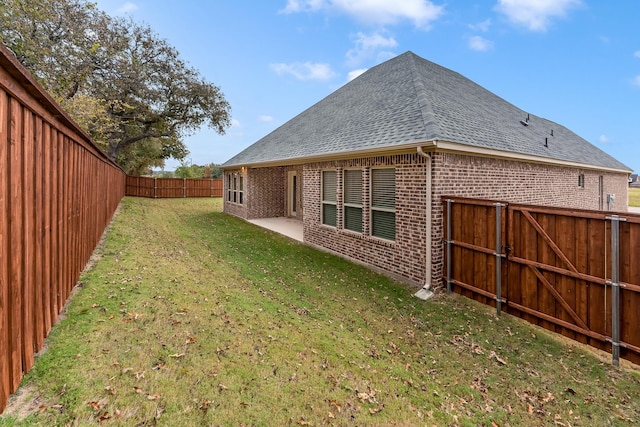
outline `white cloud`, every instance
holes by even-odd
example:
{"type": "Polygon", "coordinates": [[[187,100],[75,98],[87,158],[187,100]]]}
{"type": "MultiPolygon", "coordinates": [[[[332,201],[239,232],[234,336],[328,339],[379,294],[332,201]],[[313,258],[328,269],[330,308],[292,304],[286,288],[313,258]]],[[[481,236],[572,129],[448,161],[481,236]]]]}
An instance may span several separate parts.
{"type": "Polygon", "coordinates": [[[634,52],[634,57],[639,58],[640,58],[640,50],[638,50],[634,52]]]}
{"type": "Polygon", "coordinates": [[[598,139],[599,143],[603,144],[607,144],[607,143],[611,142],[611,139],[607,136],[603,134],[604,135],[600,135],[598,139]]]}
{"type": "Polygon", "coordinates": [[[126,2],[121,6],[117,9],[117,12],[123,14],[129,13],[139,9],[139,7],[135,4],[130,2],[126,2]]]}
{"type": "Polygon", "coordinates": [[[319,63],[303,62],[305,63],[296,62],[288,64],[282,63],[271,64],[270,67],[279,75],[289,74],[300,80],[316,80],[325,81],[335,77],[336,73],[331,69],[330,65],[323,63],[319,63]]]}
{"type": "Polygon", "coordinates": [[[480,36],[473,36],[469,38],[469,48],[473,50],[482,52],[487,51],[493,48],[493,42],[484,38],[480,36]]]}
{"type": "Polygon", "coordinates": [[[475,31],[486,32],[488,31],[491,25],[491,19],[486,19],[486,20],[476,24],[471,24],[470,23],[469,28],[475,31]]]}
{"type": "Polygon", "coordinates": [[[407,20],[413,22],[416,27],[428,29],[431,23],[444,14],[444,6],[438,6],[427,0],[288,0],[286,7],[280,13],[289,13],[331,11],[348,14],[359,20],[375,24],[394,24],[400,21],[407,20]]]}
{"type": "Polygon", "coordinates": [[[632,82],[634,86],[640,87],[640,75],[637,75],[633,80],[632,82]]]}
{"type": "MultiPolygon", "coordinates": [[[[388,49],[396,47],[398,44],[396,40],[391,36],[387,37],[383,32],[378,32],[368,35],[358,32],[355,37],[355,47],[346,53],[347,61],[352,66],[357,65],[368,59],[380,54],[379,49],[388,49]]],[[[382,54],[388,56],[384,51],[382,54]]]]}
{"type": "Polygon", "coordinates": [[[353,70],[348,73],[348,81],[352,81],[353,80],[368,70],[366,69],[355,69],[357,70],[353,70]]]}
{"type": "Polygon", "coordinates": [[[263,122],[271,122],[273,121],[273,117],[268,115],[261,115],[258,117],[258,121],[263,122]]]}
{"type": "Polygon", "coordinates": [[[499,0],[494,9],[505,15],[508,19],[517,24],[526,26],[529,30],[545,32],[550,24],[551,19],[565,16],[569,10],[582,4],[581,0],[499,0]]]}
{"type": "Polygon", "coordinates": [[[236,128],[241,127],[241,124],[239,120],[237,119],[231,119],[231,123],[230,127],[232,128],[236,128]]]}

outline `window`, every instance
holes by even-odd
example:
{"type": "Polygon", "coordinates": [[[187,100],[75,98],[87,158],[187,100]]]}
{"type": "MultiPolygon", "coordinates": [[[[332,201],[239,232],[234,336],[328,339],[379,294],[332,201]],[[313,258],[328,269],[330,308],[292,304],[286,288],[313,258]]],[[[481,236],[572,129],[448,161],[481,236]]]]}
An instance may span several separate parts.
{"type": "Polygon", "coordinates": [[[237,198],[238,194],[237,189],[237,176],[235,173],[233,176],[233,202],[236,203],[237,203],[237,198]]]}
{"type": "Polygon", "coordinates": [[[395,168],[383,168],[381,169],[371,169],[371,235],[380,238],[388,240],[395,240],[395,168]]]}
{"type": "Polygon", "coordinates": [[[243,175],[240,173],[233,173],[228,175],[227,176],[227,201],[232,203],[243,204],[243,175]]]}
{"type": "Polygon", "coordinates": [[[583,188],[584,188],[584,174],[580,173],[578,176],[578,187],[583,188]]]}
{"type": "Polygon", "coordinates": [[[321,215],[321,224],[327,225],[335,227],[337,222],[336,201],[336,171],[330,171],[322,171],[322,192],[321,215]]]}
{"type": "Polygon", "coordinates": [[[344,228],[355,232],[362,233],[362,170],[345,170],[343,178],[343,188],[344,192],[343,205],[343,218],[344,228]]]}

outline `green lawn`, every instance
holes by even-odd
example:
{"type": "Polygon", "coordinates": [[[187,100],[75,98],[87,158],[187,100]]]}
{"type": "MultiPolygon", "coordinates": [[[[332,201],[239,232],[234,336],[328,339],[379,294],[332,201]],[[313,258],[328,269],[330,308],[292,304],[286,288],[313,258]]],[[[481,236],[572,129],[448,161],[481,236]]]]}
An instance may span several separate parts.
{"type": "Polygon", "coordinates": [[[629,188],[629,206],[631,206],[640,207],[640,188],[629,188]]]}
{"type": "Polygon", "coordinates": [[[102,258],[81,279],[79,289],[67,307],[65,318],[55,326],[42,353],[17,394],[21,397],[0,420],[0,426],[25,425],[154,425],[179,426],[222,425],[351,425],[356,426],[417,425],[503,426],[534,425],[631,425],[640,421],[640,374],[631,367],[613,368],[609,356],[559,338],[507,315],[496,318],[493,310],[458,296],[439,295],[425,302],[411,296],[415,291],[357,265],[274,234],[220,212],[221,201],[209,199],[162,200],[126,198],[101,250],[102,258]]]}

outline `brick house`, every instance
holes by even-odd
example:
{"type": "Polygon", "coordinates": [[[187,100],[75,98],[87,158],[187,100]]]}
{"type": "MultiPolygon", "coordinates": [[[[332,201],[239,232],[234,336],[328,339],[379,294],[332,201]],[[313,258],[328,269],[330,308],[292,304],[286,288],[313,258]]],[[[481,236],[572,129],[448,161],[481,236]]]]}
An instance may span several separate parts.
{"type": "Polygon", "coordinates": [[[629,168],[561,125],[523,111],[457,73],[430,62],[409,51],[369,70],[278,128],[223,164],[225,184],[224,212],[246,219],[292,217],[302,221],[305,243],[336,253],[413,284],[428,286],[438,281],[443,263],[443,219],[442,196],[463,196],[551,206],[626,211],[629,168]]]}

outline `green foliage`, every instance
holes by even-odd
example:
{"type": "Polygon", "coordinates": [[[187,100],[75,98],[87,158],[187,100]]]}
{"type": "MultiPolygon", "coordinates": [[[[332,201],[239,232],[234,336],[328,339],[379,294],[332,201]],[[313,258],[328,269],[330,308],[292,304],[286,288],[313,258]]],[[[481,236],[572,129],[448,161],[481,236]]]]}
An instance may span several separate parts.
{"type": "Polygon", "coordinates": [[[222,169],[214,163],[202,166],[194,164],[188,164],[183,162],[175,171],[173,175],[178,178],[221,178],[223,174],[222,169]]]}
{"type": "Polygon", "coordinates": [[[129,173],[139,173],[153,167],[162,166],[167,158],[184,159],[188,152],[182,139],[206,125],[222,134],[229,125],[230,107],[219,88],[203,79],[198,72],[184,62],[177,51],[148,27],[128,19],[112,18],[85,0],[6,0],[0,10],[0,38],[51,94],[109,155],[129,173]]]}
{"type": "MultiPolygon", "coordinates": [[[[425,302],[412,297],[413,289],[338,257],[285,238],[220,212],[221,199],[125,199],[101,250],[102,259],[81,277],[82,287],[68,306],[66,318],[57,324],[20,391],[32,396],[33,409],[22,425],[327,425],[532,425],[634,425],[640,418],[640,377],[632,369],[611,367],[609,358],[507,315],[496,317],[494,310],[459,296],[439,294],[425,302]]],[[[1,427],[17,423],[13,407],[0,420],[1,427]]]]}
{"type": "Polygon", "coordinates": [[[203,173],[203,167],[193,164],[190,165],[182,162],[181,166],[177,167],[174,173],[175,178],[203,178],[204,174],[203,173]]]}

